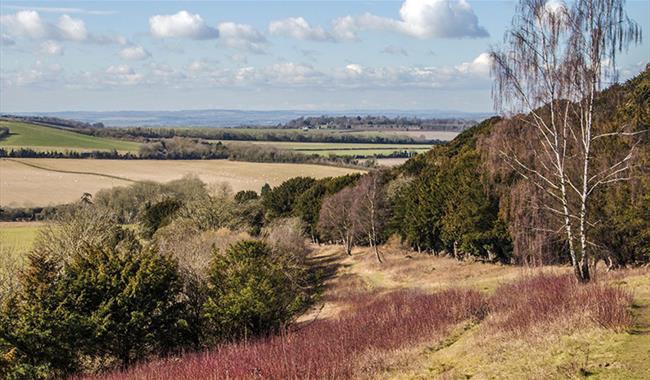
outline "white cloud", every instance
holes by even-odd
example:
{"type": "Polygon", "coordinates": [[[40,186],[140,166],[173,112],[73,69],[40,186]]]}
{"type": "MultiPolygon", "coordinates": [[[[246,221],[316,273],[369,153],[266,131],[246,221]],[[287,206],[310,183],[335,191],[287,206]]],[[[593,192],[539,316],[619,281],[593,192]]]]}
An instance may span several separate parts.
{"type": "Polygon", "coordinates": [[[115,43],[120,44],[126,44],[126,39],[121,36],[111,36],[93,35],[89,33],[83,20],[74,18],[66,14],[59,17],[56,23],[49,22],[42,19],[37,11],[31,10],[23,10],[14,14],[0,15],[0,25],[2,26],[3,34],[7,38],[24,38],[38,40],[70,41],[103,44],[115,43]]]}
{"type": "Polygon", "coordinates": [[[471,62],[462,63],[455,67],[458,71],[464,74],[471,74],[485,77],[489,76],[492,59],[489,53],[483,53],[478,56],[471,62]]]}
{"type": "Polygon", "coordinates": [[[135,72],[130,66],[122,64],[123,65],[112,65],[107,68],[104,76],[98,76],[97,79],[101,84],[108,85],[125,85],[129,86],[139,84],[143,79],[143,75],[135,72]]]}
{"type": "Polygon", "coordinates": [[[335,19],[332,23],[332,27],[334,36],[339,40],[346,40],[351,41],[358,40],[358,36],[359,28],[355,18],[349,15],[335,19]]]}
{"type": "Polygon", "coordinates": [[[75,19],[67,15],[62,15],[59,20],[56,26],[63,40],[82,41],[86,40],[88,37],[88,33],[85,24],[82,20],[75,19]]]}
{"type": "Polygon", "coordinates": [[[44,54],[53,55],[62,55],[63,53],[63,46],[59,43],[55,41],[50,40],[43,42],[40,46],[40,52],[44,54]]]}
{"type": "Polygon", "coordinates": [[[292,17],[287,19],[272,21],[269,25],[269,32],[274,35],[286,36],[302,40],[317,41],[321,42],[324,41],[333,41],[334,39],[332,35],[319,26],[312,26],[302,17],[292,17]]]}
{"type": "Polygon", "coordinates": [[[264,36],[250,25],[233,23],[234,22],[223,22],[218,25],[219,35],[222,42],[224,44],[228,47],[245,50],[257,53],[263,53],[263,45],[267,42],[264,36]]]}
{"type": "Polygon", "coordinates": [[[478,19],[473,10],[466,0],[405,0],[400,9],[400,20],[382,17],[367,13],[357,17],[347,16],[335,20],[332,27],[339,38],[350,40],[358,39],[358,32],[365,30],[375,30],[395,32],[423,39],[430,38],[462,38],[467,37],[472,38],[485,37],[489,35],[486,29],[479,25],[478,19]]]}
{"type": "Polygon", "coordinates": [[[381,52],[383,53],[393,55],[397,55],[408,56],[408,52],[403,48],[398,46],[392,45],[387,45],[381,52]]]}
{"type": "Polygon", "coordinates": [[[119,53],[120,57],[125,60],[143,60],[150,57],[152,55],[148,51],[141,46],[129,46],[122,49],[119,53]]]}
{"type": "Polygon", "coordinates": [[[361,75],[363,72],[364,71],[362,66],[358,64],[347,64],[345,68],[347,71],[348,72],[353,75],[361,75]]]}
{"type": "Polygon", "coordinates": [[[211,39],[219,37],[219,32],[216,28],[210,27],[206,24],[199,14],[191,14],[184,10],[172,15],[157,15],[150,17],[149,22],[151,34],[155,37],[161,38],[172,37],[196,39],[211,39]]]}
{"type": "Polygon", "coordinates": [[[3,28],[3,32],[12,37],[23,37],[37,39],[45,37],[50,33],[48,25],[41,19],[39,14],[35,11],[27,10],[29,11],[20,11],[15,14],[1,15],[0,18],[0,24],[3,28]]]}

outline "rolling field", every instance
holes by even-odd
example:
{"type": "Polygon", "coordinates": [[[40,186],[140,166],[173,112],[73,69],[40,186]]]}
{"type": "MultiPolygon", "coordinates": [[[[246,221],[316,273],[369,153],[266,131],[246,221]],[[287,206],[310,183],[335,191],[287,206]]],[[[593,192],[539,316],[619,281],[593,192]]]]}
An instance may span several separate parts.
{"type": "Polygon", "coordinates": [[[316,178],[343,175],[362,171],[348,168],[305,164],[257,163],[220,160],[167,161],[141,160],[133,161],[123,160],[57,159],[1,159],[0,164],[0,205],[12,207],[46,206],[76,201],[86,192],[93,194],[100,189],[127,185],[135,181],[147,180],[161,182],[166,182],[191,174],[196,175],[207,184],[228,183],[234,191],[245,190],[259,191],[265,182],[275,186],[290,178],[297,176],[310,176],[316,178]]]}
{"type": "Polygon", "coordinates": [[[221,142],[228,145],[249,144],[274,147],[279,149],[308,154],[316,154],[322,156],[336,155],[339,156],[348,156],[387,155],[396,152],[405,151],[421,153],[431,149],[432,145],[422,144],[383,144],[361,143],[326,143],[304,142],[288,142],[266,141],[233,141],[221,140],[221,142]]]}
{"type": "Polygon", "coordinates": [[[0,147],[5,148],[32,148],[36,150],[45,150],[56,149],[89,151],[90,150],[115,150],[123,152],[137,152],[139,148],[140,144],[133,142],[116,140],[112,139],[89,136],[65,130],[26,123],[0,120],[0,127],[8,127],[10,130],[10,135],[6,138],[0,141],[0,147]]]}

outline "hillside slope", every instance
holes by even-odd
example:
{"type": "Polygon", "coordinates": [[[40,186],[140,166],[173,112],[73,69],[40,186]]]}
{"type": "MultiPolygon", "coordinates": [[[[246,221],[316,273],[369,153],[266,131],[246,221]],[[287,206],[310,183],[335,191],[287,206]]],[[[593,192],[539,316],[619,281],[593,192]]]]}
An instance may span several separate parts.
{"type": "Polygon", "coordinates": [[[4,139],[0,140],[0,147],[5,148],[31,148],[39,150],[112,150],[133,152],[138,150],[140,144],[133,142],[84,135],[70,131],[56,128],[21,122],[0,120],[0,127],[8,127],[11,133],[4,139]]]}

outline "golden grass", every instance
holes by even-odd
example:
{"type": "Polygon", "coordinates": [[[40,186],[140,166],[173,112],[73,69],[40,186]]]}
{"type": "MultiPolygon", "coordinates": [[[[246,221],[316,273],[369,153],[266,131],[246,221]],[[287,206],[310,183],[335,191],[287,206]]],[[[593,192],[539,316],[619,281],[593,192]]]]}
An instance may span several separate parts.
{"type": "MultiPolygon", "coordinates": [[[[616,332],[585,321],[580,315],[572,316],[527,331],[525,335],[516,335],[488,328],[486,321],[476,324],[468,322],[459,325],[447,336],[437,337],[425,343],[387,352],[368,352],[359,364],[361,378],[409,379],[564,379],[589,377],[604,379],[650,379],[650,269],[632,269],[609,273],[599,272],[598,280],[631,291],[635,300],[634,312],[638,324],[629,331],[616,332]]],[[[372,291],[380,292],[403,288],[413,288],[427,292],[456,287],[471,287],[491,295],[499,286],[542,271],[549,273],[569,273],[571,268],[556,266],[537,268],[529,268],[473,262],[459,262],[450,258],[429,256],[408,251],[396,245],[382,247],[385,263],[378,264],[372,252],[366,248],[356,248],[351,257],[345,256],[341,247],[324,246],[318,249],[318,255],[337,255],[339,268],[336,276],[329,281],[321,303],[302,319],[329,318],[344,314],[356,306],[350,302],[354,293],[372,291]]]]}
{"type": "Polygon", "coordinates": [[[343,175],[361,171],[353,169],[337,167],[305,164],[257,163],[218,160],[195,160],[189,161],[121,160],[63,159],[19,159],[22,162],[0,159],[0,205],[14,207],[43,206],[71,202],[79,199],[85,191],[94,195],[99,189],[128,185],[129,181],[105,176],[119,177],[134,181],[148,180],[162,182],[178,179],[188,174],[194,174],[208,184],[227,182],[234,191],[245,190],[259,190],[266,182],[275,187],[290,178],[298,176],[307,176],[318,178],[343,175]],[[52,170],[84,172],[96,174],[78,174],[57,172],[52,170]],[[20,162],[36,165],[41,168],[26,165],[20,162]]]}

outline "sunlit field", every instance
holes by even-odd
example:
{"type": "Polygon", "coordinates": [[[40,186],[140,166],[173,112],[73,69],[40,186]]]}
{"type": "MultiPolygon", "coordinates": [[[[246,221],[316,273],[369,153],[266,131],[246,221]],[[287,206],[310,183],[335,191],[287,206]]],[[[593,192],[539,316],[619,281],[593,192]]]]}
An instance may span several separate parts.
{"type": "Polygon", "coordinates": [[[60,204],[78,200],[85,193],[93,194],[100,189],[127,185],[136,181],[148,181],[165,182],[177,179],[190,174],[196,175],[208,184],[228,183],[234,191],[247,190],[259,191],[265,183],[275,186],[290,178],[297,176],[307,176],[319,178],[362,172],[361,170],[329,166],[305,164],[263,163],[240,162],[224,160],[157,161],[153,160],[101,160],[79,159],[1,159],[0,166],[1,177],[0,182],[0,205],[16,207],[23,206],[42,206],[60,204]]]}

